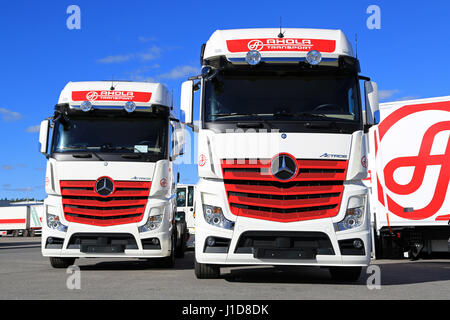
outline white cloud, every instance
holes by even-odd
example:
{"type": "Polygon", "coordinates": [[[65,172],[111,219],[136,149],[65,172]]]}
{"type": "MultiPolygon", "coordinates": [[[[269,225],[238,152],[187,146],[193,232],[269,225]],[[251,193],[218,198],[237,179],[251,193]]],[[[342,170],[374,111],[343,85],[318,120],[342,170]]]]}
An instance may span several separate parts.
{"type": "Polygon", "coordinates": [[[40,125],[37,125],[33,126],[29,126],[25,131],[25,132],[32,133],[36,133],[40,131],[40,125]]]}
{"type": "Polygon", "coordinates": [[[154,41],[157,39],[154,37],[149,37],[141,36],[137,38],[139,39],[138,40],[143,43],[154,41]]]}
{"type": "Polygon", "coordinates": [[[123,63],[131,60],[138,59],[144,61],[154,60],[160,57],[163,50],[159,47],[155,45],[142,52],[108,56],[97,60],[97,62],[105,64],[123,63]]]}
{"type": "Polygon", "coordinates": [[[20,113],[9,110],[4,108],[0,108],[0,112],[1,118],[5,121],[9,122],[12,121],[16,121],[22,118],[22,116],[20,113]]]}
{"type": "Polygon", "coordinates": [[[421,97],[419,96],[407,96],[400,98],[395,101],[402,101],[413,100],[418,99],[421,97]]]}
{"type": "Polygon", "coordinates": [[[104,58],[97,60],[100,63],[107,64],[120,63],[128,61],[134,57],[134,55],[133,54],[130,54],[126,55],[122,55],[108,56],[104,58]]]}
{"type": "Polygon", "coordinates": [[[153,45],[155,46],[153,46],[145,51],[145,52],[138,54],[138,57],[141,59],[139,60],[146,61],[153,60],[158,58],[161,56],[162,50],[160,47],[153,45]]]}
{"type": "Polygon", "coordinates": [[[378,92],[379,98],[379,100],[383,100],[391,98],[393,95],[399,92],[400,91],[396,89],[394,90],[381,90],[378,92]]]}
{"type": "Polygon", "coordinates": [[[200,72],[198,68],[188,65],[184,65],[186,66],[180,66],[173,69],[170,72],[161,74],[157,77],[164,79],[175,79],[184,78],[190,75],[194,75],[199,73],[200,72]]]}

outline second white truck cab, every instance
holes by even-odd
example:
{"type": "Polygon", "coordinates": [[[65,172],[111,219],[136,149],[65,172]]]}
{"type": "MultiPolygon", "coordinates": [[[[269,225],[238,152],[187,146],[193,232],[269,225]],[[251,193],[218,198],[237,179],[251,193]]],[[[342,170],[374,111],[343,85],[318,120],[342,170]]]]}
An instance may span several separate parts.
{"type": "Polygon", "coordinates": [[[359,278],[362,268],[370,263],[371,242],[367,190],[362,181],[367,175],[367,167],[364,131],[376,123],[378,104],[377,85],[359,74],[359,63],[348,40],[340,30],[298,29],[285,28],[281,33],[279,29],[251,29],[217,30],[201,49],[202,74],[182,83],[181,108],[186,112],[186,122],[198,132],[198,166],[199,180],[196,191],[195,270],[197,278],[214,278],[220,276],[220,267],[226,265],[305,265],[329,267],[332,276],[339,279],[355,280],[359,278]],[[200,90],[199,122],[193,122],[193,93],[200,90]],[[364,80],[366,109],[363,114],[360,90],[360,80],[364,80]]]}
{"type": "Polygon", "coordinates": [[[175,226],[177,169],[173,162],[182,152],[183,142],[179,137],[182,130],[180,122],[171,115],[172,97],[165,86],[159,83],[94,81],[90,82],[69,82],[61,92],[53,117],[42,122],[40,135],[41,151],[47,158],[45,189],[48,196],[45,200],[42,240],[42,255],[49,258],[53,267],[66,267],[74,263],[75,259],[95,257],[110,258],[130,257],[148,259],[157,259],[163,266],[170,267],[174,264],[177,235],[175,226]]]}

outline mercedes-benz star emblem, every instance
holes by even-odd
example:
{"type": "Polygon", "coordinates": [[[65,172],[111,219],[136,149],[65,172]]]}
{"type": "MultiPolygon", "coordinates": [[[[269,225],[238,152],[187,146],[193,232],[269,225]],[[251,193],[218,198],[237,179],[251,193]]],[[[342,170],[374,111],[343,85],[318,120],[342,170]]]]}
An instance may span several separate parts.
{"type": "Polygon", "coordinates": [[[112,180],[108,178],[104,177],[102,178],[101,178],[96,182],[95,189],[98,194],[104,197],[107,196],[108,196],[113,193],[114,189],[114,184],[112,180]]]}
{"type": "Polygon", "coordinates": [[[274,176],[278,179],[282,181],[286,181],[292,179],[297,173],[297,161],[289,155],[285,154],[280,154],[273,159],[271,165],[271,171],[274,176]]]}

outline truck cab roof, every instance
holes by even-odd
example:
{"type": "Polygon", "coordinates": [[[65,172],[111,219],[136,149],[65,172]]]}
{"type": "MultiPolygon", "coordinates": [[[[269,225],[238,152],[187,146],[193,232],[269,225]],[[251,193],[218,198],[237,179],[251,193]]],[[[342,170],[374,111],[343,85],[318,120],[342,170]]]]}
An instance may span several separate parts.
{"type": "Polygon", "coordinates": [[[218,30],[214,32],[206,44],[203,55],[203,59],[212,59],[220,56],[224,56],[231,62],[244,58],[248,51],[252,50],[256,50],[260,52],[262,58],[298,58],[305,57],[309,51],[314,50],[321,52],[323,58],[337,59],[340,56],[347,56],[354,57],[352,46],[344,34],[341,30],[318,29],[286,28],[282,29],[283,37],[278,37],[280,30],[279,28],[258,28],[256,29],[244,29],[218,30]]]}
{"type": "Polygon", "coordinates": [[[80,106],[83,101],[90,101],[92,105],[105,107],[109,106],[114,107],[123,106],[126,102],[131,101],[135,103],[137,108],[144,108],[153,105],[160,105],[168,107],[172,107],[172,97],[166,86],[160,83],[137,82],[127,81],[86,81],[84,82],[69,82],[62,91],[59,98],[58,104],[68,104],[72,107],[80,106]]]}

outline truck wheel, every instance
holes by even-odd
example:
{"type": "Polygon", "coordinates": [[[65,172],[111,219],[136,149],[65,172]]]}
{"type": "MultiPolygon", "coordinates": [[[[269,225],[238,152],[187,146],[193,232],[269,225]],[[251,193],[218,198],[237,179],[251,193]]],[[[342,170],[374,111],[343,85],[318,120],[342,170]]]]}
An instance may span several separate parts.
{"type": "Polygon", "coordinates": [[[361,270],[362,272],[362,267],[330,267],[329,269],[331,276],[333,280],[344,281],[349,281],[356,282],[360,278],[361,270]]]}
{"type": "Polygon", "coordinates": [[[36,236],[35,231],[36,230],[31,230],[29,236],[31,237],[35,237],[36,236]]]}
{"type": "Polygon", "coordinates": [[[19,235],[19,231],[18,230],[14,230],[12,233],[13,238],[14,237],[18,237],[19,235]]]}
{"type": "MultiPolygon", "coordinates": [[[[184,229],[181,233],[181,238],[176,248],[175,253],[176,258],[183,258],[185,254],[187,243],[187,230],[185,227],[184,229]]],[[[184,225],[183,226],[184,228],[184,225]]]]}
{"type": "Polygon", "coordinates": [[[163,268],[173,268],[175,264],[175,259],[176,241],[176,237],[175,233],[173,233],[171,241],[171,251],[169,256],[163,258],[157,259],[157,265],[163,268]]]}
{"type": "Polygon", "coordinates": [[[198,279],[216,279],[220,277],[220,268],[218,265],[204,264],[199,263],[195,260],[195,274],[198,279]]]}
{"type": "Polygon", "coordinates": [[[29,235],[29,231],[27,230],[23,230],[22,236],[24,237],[28,237],[29,235]]]}
{"type": "Polygon", "coordinates": [[[54,257],[50,257],[50,263],[53,268],[67,268],[72,265],[73,265],[76,259],[77,258],[68,258],[54,257]]]}

